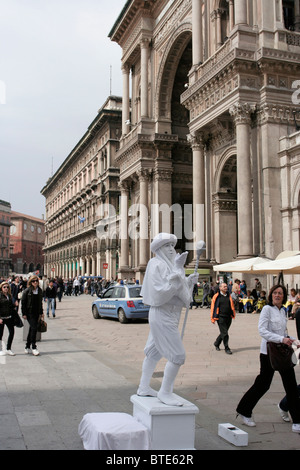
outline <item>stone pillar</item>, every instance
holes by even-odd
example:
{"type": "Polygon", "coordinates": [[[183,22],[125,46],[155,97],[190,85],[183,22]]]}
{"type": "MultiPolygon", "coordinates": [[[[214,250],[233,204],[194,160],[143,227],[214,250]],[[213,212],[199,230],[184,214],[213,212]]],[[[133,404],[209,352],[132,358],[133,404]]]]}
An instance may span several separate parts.
{"type": "Polygon", "coordinates": [[[149,39],[142,39],[140,44],[141,50],[141,118],[148,117],[148,67],[149,45],[149,39]]]}
{"type": "Polygon", "coordinates": [[[219,9],[217,9],[216,12],[216,24],[217,32],[216,30],[217,44],[217,48],[221,47],[222,43],[222,38],[221,23],[221,19],[222,11],[219,9]]]}
{"type": "Polygon", "coordinates": [[[129,65],[123,64],[122,68],[123,78],[123,89],[122,110],[122,133],[123,135],[127,134],[128,130],[129,130],[129,126],[128,122],[130,117],[129,112],[129,78],[130,70],[128,66],[129,65]]]}
{"type": "Polygon", "coordinates": [[[247,0],[235,0],[235,24],[238,25],[246,25],[248,24],[247,13],[247,0]]]}
{"type": "Polygon", "coordinates": [[[234,0],[229,0],[229,14],[230,28],[230,32],[234,27],[235,22],[234,13],[234,0]]]}
{"type": "Polygon", "coordinates": [[[172,229],[171,221],[169,221],[168,216],[168,210],[172,205],[172,173],[173,171],[171,167],[166,167],[164,168],[157,166],[154,171],[153,178],[153,203],[151,207],[151,238],[153,238],[159,233],[163,231],[169,233],[172,229]]]}
{"type": "Polygon", "coordinates": [[[255,105],[251,105],[247,104],[237,104],[230,108],[230,113],[233,117],[235,122],[236,128],[237,158],[237,189],[238,211],[238,257],[249,257],[253,256],[253,231],[252,208],[252,176],[250,154],[250,131],[251,115],[255,109],[255,105]]]}
{"type": "Polygon", "coordinates": [[[295,31],[300,31],[300,0],[294,0],[295,7],[294,5],[295,13],[295,31]]]}
{"type": "Polygon", "coordinates": [[[203,37],[202,14],[202,4],[203,6],[202,0],[192,0],[192,45],[193,61],[193,65],[197,65],[203,62],[203,37]]]}
{"type": "Polygon", "coordinates": [[[138,174],[140,186],[140,206],[139,210],[140,216],[140,229],[139,236],[140,234],[139,243],[139,264],[141,268],[145,268],[147,264],[148,260],[148,240],[149,236],[148,211],[148,185],[149,175],[147,170],[140,170],[138,174]]]}
{"type": "MultiPolygon", "coordinates": [[[[205,178],[204,155],[203,137],[201,133],[197,135],[189,136],[189,141],[191,142],[193,154],[193,227],[195,242],[205,239],[205,178]]],[[[196,250],[193,257],[196,258],[196,250]]]]}
{"type": "Polygon", "coordinates": [[[127,182],[120,182],[119,185],[121,192],[120,217],[120,247],[121,251],[120,258],[120,272],[123,269],[128,270],[129,264],[129,250],[128,227],[128,217],[129,195],[129,188],[127,182]]]}

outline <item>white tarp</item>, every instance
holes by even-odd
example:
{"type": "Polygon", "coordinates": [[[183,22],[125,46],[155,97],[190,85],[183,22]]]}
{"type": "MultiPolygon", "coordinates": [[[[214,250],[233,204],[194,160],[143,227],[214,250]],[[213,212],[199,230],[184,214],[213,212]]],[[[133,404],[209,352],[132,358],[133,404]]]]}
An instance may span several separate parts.
{"type": "Polygon", "coordinates": [[[259,257],[255,257],[253,258],[243,259],[222,264],[213,266],[213,270],[215,271],[222,272],[244,272],[253,273],[254,271],[254,267],[263,264],[267,263],[270,261],[268,259],[259,257]]]}

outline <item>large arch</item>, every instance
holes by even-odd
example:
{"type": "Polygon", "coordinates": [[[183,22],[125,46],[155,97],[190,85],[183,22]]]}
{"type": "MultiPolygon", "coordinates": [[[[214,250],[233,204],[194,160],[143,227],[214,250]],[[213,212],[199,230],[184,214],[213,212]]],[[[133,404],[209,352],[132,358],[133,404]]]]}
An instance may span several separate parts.
{"type": "MultiPolygon", "coordinates": [[[[155,99],[155,118],[158,119],[162,118],[171,120],[171,109],[172,95],[175,77],[181,57],[188,44],[192,39],[192,26],[190,22],[185,22],[178,27],[174,32],[171,39],[167,45],[162,58],[159,69],[157,78],[156,87],[157,92],[155,99]]],[[[186,81],[188,82],[188,77],[186,77],[186,81]]]]}

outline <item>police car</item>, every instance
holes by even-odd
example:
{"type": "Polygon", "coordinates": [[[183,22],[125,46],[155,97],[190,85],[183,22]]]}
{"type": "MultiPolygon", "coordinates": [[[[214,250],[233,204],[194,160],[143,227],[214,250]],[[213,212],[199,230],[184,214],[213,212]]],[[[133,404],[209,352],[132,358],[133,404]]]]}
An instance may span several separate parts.
{"type": "Polygon", "coordinates": [[[102,317],[107,317],[118,318],[121,323],[126,323],[131,319],[137,319],[148,318],[149,306],[143,304],[143,300],[140,294],[142,285],[130,284],[127,285],[114,285],[105,290],[102,294],[101,297],[93,301],[92,306],[92,313],[94,318],[98,319],[102,317]]]}

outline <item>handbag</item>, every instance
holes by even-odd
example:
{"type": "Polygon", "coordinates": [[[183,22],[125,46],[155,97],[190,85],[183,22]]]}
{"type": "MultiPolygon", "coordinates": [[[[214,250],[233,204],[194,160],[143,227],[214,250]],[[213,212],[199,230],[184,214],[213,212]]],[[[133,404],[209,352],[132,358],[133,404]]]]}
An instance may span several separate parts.
{"type": "Polygon", "coordinates": [[[47,323],[43,320],[41,319],[38,323],[37,331],[43,333],[47,332],[47,323]]]}
{"type": "Polygon", "coordinates": [[[24,325],[22,320],[17,312],[14,314],[13,315],[13,322],[14,326],[18,328],[22,328],[24,325]]]}
{"type": "Polygon", "coordinates": [[[282,343],[267,342],[267,348],[268,354],[272,368],[276,371],[283,371],[291,368],[295,366],[296,362],[292,360],[294,353],[294,351],[292,347],[282,343]]]}

